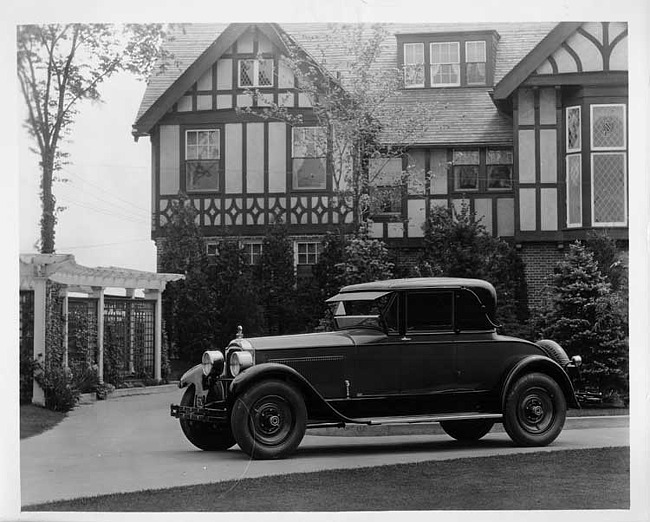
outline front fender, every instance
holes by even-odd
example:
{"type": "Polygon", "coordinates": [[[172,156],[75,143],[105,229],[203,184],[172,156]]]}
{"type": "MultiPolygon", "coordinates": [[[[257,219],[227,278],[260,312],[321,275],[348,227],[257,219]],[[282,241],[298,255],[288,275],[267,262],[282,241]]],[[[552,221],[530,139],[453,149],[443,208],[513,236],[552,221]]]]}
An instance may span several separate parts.
{"type": "Polygon", "coordinates": [[[228,396],[229,408],[234,402],[237,396],[259,381],[266,379],[278,379],[285,380],[292,383],[301,391],[307,402],[321,406],[331,413],[333,417],[344,422],[359,424],[359,421],[346,417],[330,405],[314,387],[299,373],[294,369],[286,365],[278,363],[263,363],[251,367],[238,375],[230,384],[228,396]]]}
{"type": "Polygon", "coordinates": [[[181,388],[187,387],[189,385],[194,384],[196,391],[202,390],[203,375],[202,366],[201,364],[198,364],[193,367],[184,373],[180,379],[178,386],[181,388]]]}
{"type": "Polygon", "coordinates": [[[567,374],[558,363],[547,357],[540,355],[531,355],[519,360],[510,370],[504,380],[501,390],[501,405],[502,411],[504,411],[507,394],[514,381],[525,373],[536,372],[544,373],[555,379],[561,388],[564,394],[569,407],[580,408],[570,379],[567,374]]]}

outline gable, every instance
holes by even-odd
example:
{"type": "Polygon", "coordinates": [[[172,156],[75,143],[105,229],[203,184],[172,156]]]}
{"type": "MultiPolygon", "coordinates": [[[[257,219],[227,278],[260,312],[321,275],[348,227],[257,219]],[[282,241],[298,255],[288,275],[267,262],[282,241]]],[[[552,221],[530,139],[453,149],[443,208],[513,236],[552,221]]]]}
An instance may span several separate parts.
{"type": "Polygon", "coordinates": [[[576,73],[592,73],[620,71],[627,71],[627,24],[614,22],[562,22],[552,31],[496,85],[494,92],[494,100],[505,100],[521,85],[532,77],[538,77],[576,73]]]}

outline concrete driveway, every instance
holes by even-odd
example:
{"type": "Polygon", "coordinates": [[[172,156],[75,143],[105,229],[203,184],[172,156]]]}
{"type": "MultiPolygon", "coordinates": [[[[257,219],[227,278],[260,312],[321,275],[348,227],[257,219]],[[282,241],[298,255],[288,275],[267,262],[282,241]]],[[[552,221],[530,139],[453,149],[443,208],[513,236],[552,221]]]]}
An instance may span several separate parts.
{"type": "Polygon", "coordinates": [[[159,393],[116,398],[79,406],[57,427],[40,435],[20,441],[22,505],[101,494],[133,491],[291,473],[374,466],[378,465],[543,451],[548,452],[571,449],[623,446],[629,445],[628,417],[570,419],[561,435],[554,444],[545,448],[515,448],[505,433],[496,430],[473,446],[462,446],[445,435],[430,434],[351,437],[307,435],[295,455],[283,461],[252,461],[236,447],[224,453],[208,453],[195,449],[183,436],[176,420],[169,416],[169,404],[180,400],[181,391],[170,387],[159,393]]]}

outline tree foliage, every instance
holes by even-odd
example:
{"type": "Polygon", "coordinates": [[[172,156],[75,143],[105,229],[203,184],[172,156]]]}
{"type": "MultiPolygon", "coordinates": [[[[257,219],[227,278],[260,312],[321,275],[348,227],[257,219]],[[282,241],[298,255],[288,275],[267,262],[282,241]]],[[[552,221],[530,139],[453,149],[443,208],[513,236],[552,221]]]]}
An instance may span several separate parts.
{"type": "Polygon", "coordinates": [[[164,227],[165,237],[162,247],[160,266],[162,272],[185,274],[185,279],[168,283],[163,296],[163,308],[166,332],[174,354],[184,358],[196,360],[204,350],[209,349],[213,346],[216,327],[216,299],[207,273],[208,263],[203,238],[195,221],[196,211],[189,203],[186,197],[182,196],[179,200],[173,204],[170,220],[164,227]]]}
{"type": "Polygon", "coordinates": [[[27,110],[25,127],[37,146],[32,149],[38,156],[41,172],[41,253],[52,253],[55,249],[56,200],[53,191],[54,177],[66,161],[67,155],[62,145],[71,132],[73,123],[83,100],[101,101],[100,87],[103,82],[117,72],[124,71],[147,76],[155,60],[165,55],[160,47],[165,35],[165,27],[160,24],[131,24],[121,25],[99,24],[74,24],[22,25],[17,27],[17,69],[20,88],[27,110]]]}
{"type": "Polygon", "coordinates": [[[485,227],[464,203],[458,211],[444,208],[433,209],[425,229],[424,250],[419,266],[420,274],[424,276],[441,276],[485,279],[493,284],[497,292],[499,303],[497,310],[497,317],[502,326],[503,331],[512,335],[525,335],[527,331],[527,321],[529,317],[527,299],[527,291],[523,262],[513,246],[500,239],[490,235],[485,227]]]}
{"type": "Polygon", "coordinates": [[[583,245],[577,242],[571,245],[565,259],[558,263],[555,269],[552,281],[550,303],[537,322],[537,328],[543,337],[553,339],[560,343],[570,355],[581,355],[584,363],[582,374],[587,383],[604,391],[612,387],[623,390],[627,389],[628,368],[627,324],[624,310],[617,295],[612,291],[612,287],[600,270],[594,254],[583,245]]]}

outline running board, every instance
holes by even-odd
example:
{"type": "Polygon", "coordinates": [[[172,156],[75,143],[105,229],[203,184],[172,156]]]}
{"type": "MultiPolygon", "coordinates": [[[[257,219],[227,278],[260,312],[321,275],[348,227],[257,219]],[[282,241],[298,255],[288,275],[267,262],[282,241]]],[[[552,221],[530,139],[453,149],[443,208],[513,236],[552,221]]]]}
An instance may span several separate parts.
{"type": "Polygon", "coordinates": [[[496,421],[502,420],[502,414],[486,413],[456,413],[452,414],[420,415],[419,416],[389,417],[353,419],[357,422],[365,423],[369,425],[391,425],[408,424],[431,423],[446,421],[477,420],[475,419],[492,419],[496,421]]]}
{"type": "Polygon", "coordinates": [[[436,423],[446,421],[458,421],[467,420],[490,419],[496,422],[501,422],[503,417],[502,414],[494,413],[483,413],[469,412],[467,413],[439,414],[433,415],[403,416],[365,418],[351,418],[344,421],[336,422],[314,422],[309,424],[307,428],[317,428],[336,427],[341,428],[347,425],[364,425],[369,426],[392,425],[402,425],[417,424],[436,423]]]}

